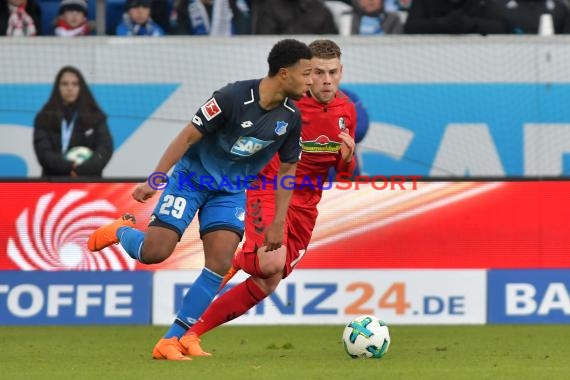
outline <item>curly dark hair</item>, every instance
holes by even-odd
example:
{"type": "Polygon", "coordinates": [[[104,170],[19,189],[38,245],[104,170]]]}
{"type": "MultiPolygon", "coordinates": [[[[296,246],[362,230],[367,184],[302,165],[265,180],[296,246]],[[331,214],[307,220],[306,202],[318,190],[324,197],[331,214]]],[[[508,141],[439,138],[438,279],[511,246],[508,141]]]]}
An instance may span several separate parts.
{"type": "Polygon", "coordinates": [[[304,59],[310,60],[312,57],[311,49],[303,42],[293,39],[285,39],[276,43],[271,50],[268,56],[269,71],[268,76],[275,76],[281,68],[287,68],[296,64],[299,60],[304,59]]]}

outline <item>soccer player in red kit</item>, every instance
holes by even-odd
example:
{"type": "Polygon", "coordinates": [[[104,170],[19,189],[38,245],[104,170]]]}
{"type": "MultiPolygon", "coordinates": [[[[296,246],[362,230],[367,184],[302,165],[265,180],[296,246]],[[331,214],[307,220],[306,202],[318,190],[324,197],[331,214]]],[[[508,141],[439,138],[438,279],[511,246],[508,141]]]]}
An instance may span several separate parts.
{"type": "Polygon", "coordinates": [[[322,196],[322,185],[332,167],[338,172],[351,172],[355,167],[354,149],[355,145],[356,113],[354,104],[338,88],[342,76],[341,51],[337,44],[329,40],[316,40],[309,45],[313,54],[311,62],[313,84],[309,92],[297,103],[302,119],[302,156],[297,166],[295,178],[295,189],[289,205],[285,228],[286,234],[283,245],[275,251],[265,251],[265,227],[273,220],[275,198],[274,191],[275,186],[293,186],[293,177],[289,183],[276,183],[279,161],[278,155],[262,170],[257,181],[247,192],[247,208],[245,233],[246,239],[242,248],[234,257],[232,268],[219,289],[240,269],[250,274],[249,278],[218,297],[180,340],[187,356],[210,356],[200,348],[200,335],[243,314],[260,302],[275,290],[282,279],[288,276],[304,254],[310,241],[318,214],[317,206],[322,196]]]}

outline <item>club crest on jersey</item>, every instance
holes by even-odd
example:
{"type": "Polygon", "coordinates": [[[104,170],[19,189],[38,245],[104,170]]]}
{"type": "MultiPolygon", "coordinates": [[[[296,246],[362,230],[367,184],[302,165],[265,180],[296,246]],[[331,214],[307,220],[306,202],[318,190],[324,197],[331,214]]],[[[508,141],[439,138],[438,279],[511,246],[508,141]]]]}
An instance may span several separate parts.
{"type": "Polygon", "coordinates": [[[272,140],[268,141],[261,140],[256,138],[247,136],[242,137],[238,138],[231,148],[231,153],[241,156],[249,156],[254,154],[274,142],[272,140]]]}
{"type": "Polygon", "coordinates": [[[283,121],[278,121],[277,120],[276,125],[275,133],[280,136],[286,133],[288,123],[287,123],[283,121]]]}
{"type": "Polygon", "coordinates": [[[345,121],[343,117],[340,117],[338,121],[339,128],[342,132],[343,131],[347,128],[346,127],[345,121]]]}
{"type": "Polygon", "coordinates": [[[222,111],[217,102],[215,98],[212,98],[206,102],[201,108],[201,110],[207,121],[209,121],[218,115],[221,114],[222,111]]]}

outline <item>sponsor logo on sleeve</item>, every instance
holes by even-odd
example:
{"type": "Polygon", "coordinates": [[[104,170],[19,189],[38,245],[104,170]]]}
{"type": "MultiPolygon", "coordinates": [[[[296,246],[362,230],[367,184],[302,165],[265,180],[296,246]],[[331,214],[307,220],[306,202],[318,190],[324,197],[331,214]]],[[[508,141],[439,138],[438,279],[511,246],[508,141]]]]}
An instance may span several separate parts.
{"type": "Polygon", "coordinates": [[[211,120],[222,112],[222,111],[217,102],[215,98],[212,98],[206,102],[201,108],[201,110],[207,121],[211,120]]]}

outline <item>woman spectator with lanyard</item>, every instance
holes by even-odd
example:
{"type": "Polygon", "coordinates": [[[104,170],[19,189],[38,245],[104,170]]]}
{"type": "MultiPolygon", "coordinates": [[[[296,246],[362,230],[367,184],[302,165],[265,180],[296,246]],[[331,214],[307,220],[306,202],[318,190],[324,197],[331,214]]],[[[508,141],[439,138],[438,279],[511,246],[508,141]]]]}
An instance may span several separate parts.
{"type": "Polygon", "coordinates": [[[34,149],[42,170],[42,177],[59,176],[66,176],[75,177],[80,176],[101,177],[104,168],[111,158],[113,151],[113,142],[107,125],[106,116],[99,106],[87,85],[83,76],[79,70],[70,66],[65,66],[58,72],[49,99],[36,116],[34,122],[34,149]],[[73,157],[69,151],[76,147],[81,147],[82,151],[86,153],[80,160],[73,157]]]}

